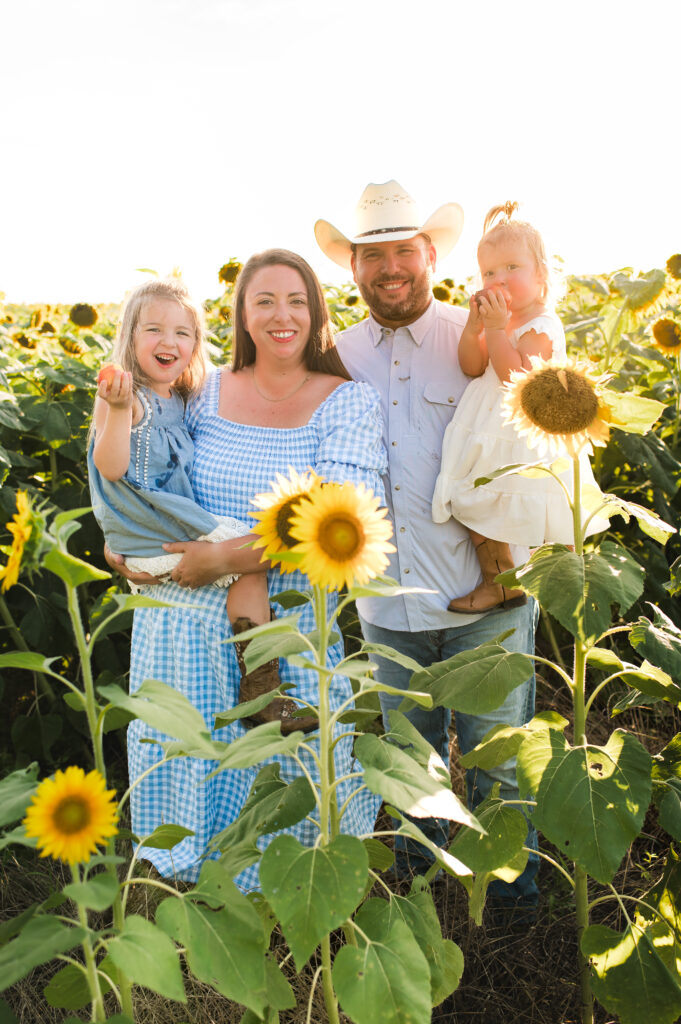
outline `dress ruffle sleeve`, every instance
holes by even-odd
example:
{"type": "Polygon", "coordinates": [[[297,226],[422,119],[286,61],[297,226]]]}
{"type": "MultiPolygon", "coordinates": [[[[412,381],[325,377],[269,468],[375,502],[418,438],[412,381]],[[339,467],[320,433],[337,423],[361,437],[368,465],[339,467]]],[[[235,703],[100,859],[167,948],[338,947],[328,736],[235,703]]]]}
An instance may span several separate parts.
{"type": "Polygon", "coordinates": [[[341,483],[349,481],[355,484],[363,484],[380,498],[381,504],[386,502],[381,476],[387,472],[387,457],[383,440],[383,424],[379,395],[376,389],[367,383],[348,382],[340,387],[318,408],[318,419],[319,442],[314,470],[325,480],[341,483]]]}
{"type": "Polygon", "coordinates": [[[563,359],[566,355],[566,345],[564,332],[561,322],[556,316],[549,313],[544,313],[535,317],[514,331],[513,336],[517,344],[521,337],[533,330],[537,335],[542,333],[547,335],[552,344],[551,358],[556,359],[563,359]]]}

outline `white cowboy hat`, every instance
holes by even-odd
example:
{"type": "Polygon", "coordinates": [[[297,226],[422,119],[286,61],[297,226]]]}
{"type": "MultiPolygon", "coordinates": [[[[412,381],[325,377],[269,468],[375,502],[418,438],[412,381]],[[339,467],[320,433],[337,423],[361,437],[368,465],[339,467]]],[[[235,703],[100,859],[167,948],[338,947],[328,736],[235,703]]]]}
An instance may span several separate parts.
{"type": "Polygon", "coordinates": [[[355,217],[355,235],[350,239],[328,222],[320,219],[316,223],[314,229],[317,242],[324,253],[337,264],[347,269],[351,267],[351,245],[404,240],[411,238],[418,234],[427,234],[435,248],[438,260],[444,258],[456,244],[463,226],[463,210],[458,203],[447,203],[437,209],[425,222],[421,221],[415,201],[397,181],[393,180],[380,184],[370,183],[365,189],[357,205],[355,217]]]}

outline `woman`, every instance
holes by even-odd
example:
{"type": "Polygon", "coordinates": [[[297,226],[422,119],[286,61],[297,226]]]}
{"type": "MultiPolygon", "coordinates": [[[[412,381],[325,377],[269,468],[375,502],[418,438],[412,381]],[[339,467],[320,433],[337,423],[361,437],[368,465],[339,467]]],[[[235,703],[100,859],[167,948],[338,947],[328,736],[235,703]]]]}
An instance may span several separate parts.
{"type": "MultiPolygon", "coordinates": [[[[194,485],[197,501],[211,512],[251,522],[252,496],[270,490],[277,473],[311,469],[328,481],[363,483],[382,497],[381,475],[386,465],[378,393],[368,385],[351,382],[335,348],[329,318],[320,284],[306,261],[289,251],[274,249],[252,257],[241,271],[235,294],[232,368],[215,371],[187,412],[187,422],[195,444],[194,485]]],[[[130,688],[133,693],[145,678],[159,679],[187,695],[211,727],[215,714],[237,704],[240,674],[234,645],[222,642],[231,632],[222,592],[209,585],[224,572],[241,573],[260,569],[261,552],[245,546],[246,537],[221,543],[189,542],[166,545],[167,550],[184,554],[161,597],[188,603],[184,588],[192,589],[190,608],[136,609],[132,643],[130,688]]],[[[145,849],[141,853],[162,873],[193,882],[197,878],[207,842],[238,816],[258,770],[228,770],[207,781],[214,763],[183,757],[162,766],[132,791],[132,830],[142,838],[162,822],[180,823],[194,832],[171,851],[145,849]]],[[[160,758],[158,746],[138,741],[161,737],[138,719],[129,726],[128,748],[131,783],[160,758]]],[[[342,826],[345,832],[361,834],[372,830],[379,800],[365,790],[350,802],[342,826]]],[[[281,661],[281,680],[295,684],[294,695],[314,705],[317,701],[316,674],[281,661]]],[[[282,576],[277,569],[268,573],[271,601],[284,589],[306,589],[310,584],[300,572],[282,576]]],[[[336,746],[337,778],[351,772],[351,739],[344,739],[336,746]]],[[[312,823],[304,820],[291,830],[304,844],[312,844],[318,832],[312,823]]],[[[245,891],[258,886],[256,864],[239,874],[237,882],[245,891]]],[[[331,697],[335,707],[350,694],[349,681],[338,678],[331,697]]],[[[243,734],[244,726],[235,722],[214,734],[228,742],[243,734]]],[[[313,609],[307,604],[299,622],[303,632],[313,629],[313,609]]],[[[301,772],[293,760],[283,758],[282,777],[293,778],[301,772]]],[[[336,665],[343,656],[341,640],[329,650],[329,664],[336,665]]],[[[349,790],[347,783],[338,795],[341,806],[349,790]]],[[[136,583],[150,579],[125,572],[136,583]]]]}

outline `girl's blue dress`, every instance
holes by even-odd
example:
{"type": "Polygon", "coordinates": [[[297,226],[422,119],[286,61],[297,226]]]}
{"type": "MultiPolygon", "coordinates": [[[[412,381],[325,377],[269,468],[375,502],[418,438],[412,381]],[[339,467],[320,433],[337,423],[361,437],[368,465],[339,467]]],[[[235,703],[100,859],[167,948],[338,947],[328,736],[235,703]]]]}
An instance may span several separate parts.
{"type": "MultiPolygon", "coordinates": [[[[185,421],[184,400],[175,392],[165,399],[146,387],[136,391],[144,411],[142,419],[131,430],[129,469],[120,480],[108,481],[100,474],[93,460],[93,444],[89,445],[88,464],[90,491],[94,514],[112,552],[129,556],[155,557],[164,555],[162,543],[197,539],[212,532],[221,521],[198,504],[193,488],[194,446],[185,421]]],[[[235,536],[243,532],[241,524],[234,520],[228,524],[235,529],[235,536]]]]}
{"type": "MultiPolygon", "coordinates": [[[[384,500],[381,475],[387,469],[378,392],[367,384],[347,382],[339,386],[315,411],[307,424],[299,428],[279,429],[234,423],[218,415],[219,388],[222,371],[212,374],[199,397],[188,408],[187,421],[195,446],[193,486],[199,503],[214,515],[230,514],[247,525],[256,523],[249,515],[253,495],[270,490],[278,472],[286,475],[290,466],[301,473],[311,467],[325,480],[365,484],[384,500]]],[[[193,607],[135,610],[129,687],[133,693],[146,678],[161,680],[186,695],[211,727],[216,714],[238,703],[239,670],[233,645],[222,643],[231,632],[223,594],[214,585],[189,592],[172,583],[141,589],[155,598],[178,601],[193,607]]],[[[225,771],[208,781],[216,763],[181,757],[154,771],[131,791],[132,829],[142,839],[161,823],[178,823],[196,832],[169,851],[146,848],[138,851],[163,874],[191,881],[197,879],[207,842],[238,816],[258,769],[225,771]]],[[[161,736],[140,721],[132,721],[127,732],[130,785],[162,756],[156,744],[139,742],[161,736]]],[[[364,788],[350,802],[342,821],[342,831],[360,836],[372,831],[380,800],[364,788]]],[[[317,690],[315,674],[281,660],[281,680],[295,684],[294,693],[315,705],[317,690]]],[[[277,569],[267,574],[272,602],[281,590],[309,588],[309,581],[299,572],[283,576],[277,569]]],[[[336,777],[355,771],[351,738],[344,738],[336,747],[336,777]]],[[[302,821],[289,830],[305,845],[312,845],[319,831],[311,821],[302,821]]],[[[352,693],[347,677],[335,677],[332,693],[332,706],[337,706],[352,693]]],[[[245,891],[258,886],[257,864],[240,873],[236,881],[245,891]]],[[[216,738],[229,742],[244,733],[244,726],[234,723],[213,733],[216,738]]],[[[281,758],[281,777],[291,780],[302,772],[293,759],[281,758]]],[[[339,786],[339,807],[362,781],[353,778],[339,786]]],[[[305,605],[300,624],[304,632],[314,629],[312,606],[305,605]]],[[[329,663],[336,666],[344,654],[341,640],[329,650],[329,663]]],[[[308,769],[316,775],[312,759],[307,757],[308,769]]],[[[336,594],[330,594],[329,606],[335,606],[336,594]]]]}

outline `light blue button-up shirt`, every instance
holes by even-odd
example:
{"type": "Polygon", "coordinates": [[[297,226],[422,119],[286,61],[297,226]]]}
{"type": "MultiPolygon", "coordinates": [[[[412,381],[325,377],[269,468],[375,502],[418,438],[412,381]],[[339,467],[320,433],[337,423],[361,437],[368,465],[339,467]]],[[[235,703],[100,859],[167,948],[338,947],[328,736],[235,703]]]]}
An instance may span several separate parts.
{"type": "Polygon", "coordinates": [[[441,524],[432,521],[431,502],[440,464],[443,435],[469,380],[460,368],[457,356],[458,343],[469,311],[433,300],[424,314],[414,323],[396,330],[381,327],[371,316],[336,336],[340,356],[354,379],[371,383],[381,394],[384,423],[384,439],[390,464],[384,480],[388,508],[393,522],[396,551],[387,573],[407,587],[422,587],[435,592],[391,598],[364,598],[357,601],[359,613],[369,622],[392,630],[417,631],[463,626],[481,617],[447,612],[450,599],[470,592],[480,580],[479,565],[466,529],[453,519],[441,524]]]}

